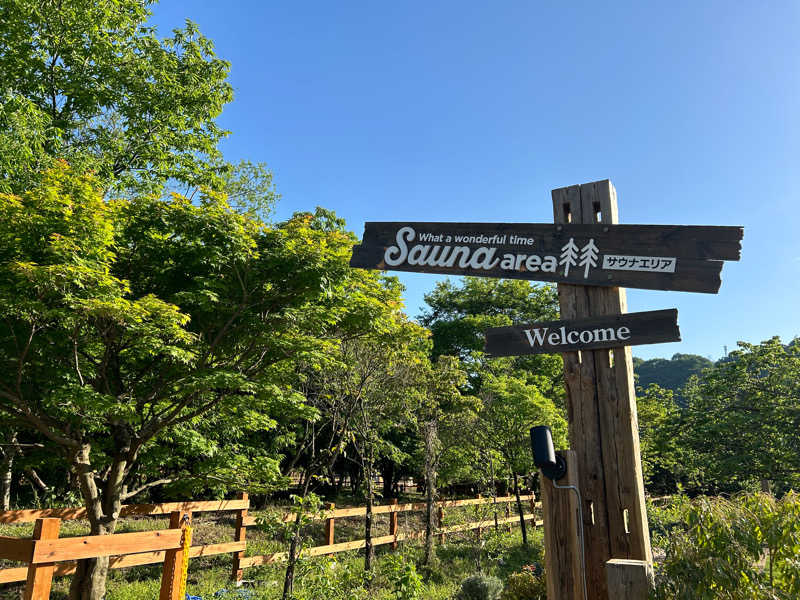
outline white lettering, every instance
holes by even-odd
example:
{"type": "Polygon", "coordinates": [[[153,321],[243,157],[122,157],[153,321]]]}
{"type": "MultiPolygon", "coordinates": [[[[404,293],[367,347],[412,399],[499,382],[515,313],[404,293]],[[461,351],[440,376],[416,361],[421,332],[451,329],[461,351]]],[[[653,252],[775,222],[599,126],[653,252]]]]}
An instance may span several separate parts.
{"type": "Polygon", "coordinates": [[[426,261],[427,256],[431,246],[427,245],[414,245],[411,249],[408,255],[407,261],[409,265],[424,265],[426,261]]]}
{"type": "Polygon", "coordinates": [[[544,330],[537,329],[527,330],[523,330],[528,340],[531,347],[538,343],[539,345],[543,345],[545,341],[545,335],[549,328],[544,328],[544,330]],[[530,335],[532,331],[533,335],[530,335]]]}
{"type": "Polygon", "coordinates": [[[527,258],[525,264],[526,270],[531,271],[538,271],[540,266],[542,262],[541,257],[537,255],[532,255],[527,258]]]}
{"type": "Polygon", "coordinates": [[[548,343],[551,345],[558,345],[559,343],[559,335],[557,332],[553,332],[549,334],[548,339],[548,343]]]}
{"type": "Polygon", "coordinates": [[[555,273],[558,264],[555,256],[548,255],[544,257],[541,269],[544,272],[550,272],[555,273]]]}
{"type": "Polygon", "coordinates": [[[570,331],[567,335],[567,339],[570,344],[574,344],[578,342],[578,332],[574,331],[570,331]],[[575,339],[573,339],[573,334],[575,337],[575,339]]]}
{"type": "Polygon", "coordinates": [[[627,326],[622,326],[617,329],[617,334],[620,340],[626,340],[630,339],[630,330],[627,326]]]}
{"type": "Polygon", "coordinates": [[[469,264],[472,268],[477,269],[490,270],[496,267],[500,261],[500,259],[496,259],[492,260],[496,251],[496,248],[479,247],[473,254],[469,264]]]}
{"type": "Polygon", "coordinates": [[[413,241],[415,238],[415,232],[413,228],[409,227],[403,227],[396,234],[396,245],[389,248],[385,251],[384,258],[384,262],[391,266],[397,266],[402,264],[407,259],[408,251],[406,241],[413,241]]]}
{"type": "Polygon", "coordinates": [[[593,338],[593,334],[592,331],[588,330],[583,330],[585,331],[580,332],[579,338],[582,344],[583,343],[588,343],[592,342],[593,338]],[[584,334],[586,334],[588,337],[585,338],[584,334]]]}
{"type": "Polygon", "coordinates": [[[608,328],[604,329],[597,329],[593,330],[595,342],[602,341],[600,342],[612,341],[616,341],[615,332],[613,328],[608,328]]]}

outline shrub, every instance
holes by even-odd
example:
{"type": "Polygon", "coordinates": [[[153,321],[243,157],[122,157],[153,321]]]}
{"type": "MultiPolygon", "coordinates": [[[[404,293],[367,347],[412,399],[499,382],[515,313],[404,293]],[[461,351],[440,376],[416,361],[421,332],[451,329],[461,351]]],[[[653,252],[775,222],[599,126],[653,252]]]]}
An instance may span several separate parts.
{"type": "Polygon", "coordinates": [[[800,499],[794,494],[789,494],[779,501],[765,494],[756,494],[729,500],[703,498],[692,504],[684,514],[685,531],[674,533],[667,548],[666,558],[658,568],[656,598],[667,600],[716,600],[720,598],[731,600],[769,599],[796,600],[800,595],[800,499]]]}
{"type": "Polygon", "coordinates": [[[417,600],[420,596],[423,586],[421,577],[417,572],[414,563],[405,559],[400,555],[387,556],[384,566],[385,573],[391,587],[394,600],[417,600]]]}
{"type": "Polygon", "coordinates": [[[544,600],[547,594],[545,578],[539,567],[532,565],[524,567],[521,572],[511,574],[507,580],[505,589],[500,597],[500,600],[544,600]]]}
{"type": "Polygon", "coordinates": [[[484,575],[479,573],[471,576],[462,582],[460,590],[456,595],[456,600],[498,600],[503,588],[502,582],[497,577],[484,575]]]}

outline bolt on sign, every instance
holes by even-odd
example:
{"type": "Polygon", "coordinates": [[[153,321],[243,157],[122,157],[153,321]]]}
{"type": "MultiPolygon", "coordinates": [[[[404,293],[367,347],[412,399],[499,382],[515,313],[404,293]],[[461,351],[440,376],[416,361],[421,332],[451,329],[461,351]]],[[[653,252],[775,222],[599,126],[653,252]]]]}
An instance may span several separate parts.
{"type": "Polygon", "coordinates": [[[359,268],[501,278],[512,278],[586,285],[717,293],[721,284],[721,271],[724,260],[740,260],[741,227],[577,224],[456,223],[367,222],[362,245],[355,246],[350,265],[359,268]]]}
{"type": "Polygon", "coordinates": [[[490,328],[486,330],[485,352],[491,357],[510,356],[596,349],[680,341],[676,309],[620,314],[589,318],[546,322],[525,325],[490,328]]]}

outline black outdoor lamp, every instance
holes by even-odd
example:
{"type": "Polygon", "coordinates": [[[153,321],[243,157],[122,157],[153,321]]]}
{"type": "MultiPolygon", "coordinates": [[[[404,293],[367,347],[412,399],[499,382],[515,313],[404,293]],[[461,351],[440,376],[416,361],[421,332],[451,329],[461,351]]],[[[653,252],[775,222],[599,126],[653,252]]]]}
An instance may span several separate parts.
{"type": "Polygon", "coordinates": [[[535,465],[540,468],[543,474],[551,480],[556,481],[564,477],[567,470],[566,462],[563,457],[556,455],[553,444],[551,431],[548,426],[535,426],[530,431],[531,442],[535,465]]]}

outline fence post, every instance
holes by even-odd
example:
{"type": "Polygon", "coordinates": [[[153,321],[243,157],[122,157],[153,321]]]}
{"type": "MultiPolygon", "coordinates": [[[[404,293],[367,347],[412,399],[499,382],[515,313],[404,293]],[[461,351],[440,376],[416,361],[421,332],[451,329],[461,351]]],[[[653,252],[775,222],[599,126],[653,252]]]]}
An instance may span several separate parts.
{"type": "Polygon", "coordinates": [[[441,532],[439,535],[439,543],[444,544],[446,540],[446,536],[443,531],[444,527],[444,508],[441,503],[438,508],[438,525],[441,532]]]}
{"type": "MultiPolygon", "coordinates": [[[[176,549],[166,550],[164,559],[159,600],[184,600],[179,598],[182,573],[183,551],[183,542],[181,542],[181,547],[176,549]]],[[[186,525],[191,521],[191,513],[182,510],[170,512],[170,529],[185,529],[186,525]]]]}
{"type": "MultiPolygon", "coordinates": [[[[393,550],[396,550],[398,546],[397,535],[398,537],[398,513],[396,509],[390,513],[390,529],[389,533],[394,536],[394,540],[391,546],[393,550]]],[[[398,498],[394,498],[389,501],[396,508],[398,504],[398,498]]]]}
{"type": "MultiPolygon", "coordinates": [[[[482,512],[481,508],[482,504],[480,503],[476,505],[476,515],[480,524],[482,521],[482,512]]],[[[483,531],[481,526],[479,525],[476,531],[476,538],[479,542],[481,540],[483,531]]],[[[482,493],[477,495],[478,500],[482,500],[482,493]]]]}
{"type": "Polygon", "coordinates": [[[327,511],[329,511],[329,515],[325,523],[325,536],[326,544],[330,545],[334,544],[335,520],[333,516],[333,512],[335,507],[335,503],[328,503],[326,507],[327,511]]]}
{"type": "Polygon", "coordinates": [[[533,491],[531,492],[529,500],[532,516],[531,521],[533,529],[537,528],[536,527],[536,516],[535,518],[536,510],[536,500],[533,491]]]}
{"type": "MultiPolygon", "coordinates": [[[[23,598],[26,600],[48,600],[50,597],[51,586],[55,563],[43,563],[39,564],[30,564],[28,568],[26,584],[23,598]]],[[[58,538],[59,534],[61,520],[58,518],[40,518],[36,520],[32,540],[41,540],[58,538]]]]}
{"type": "MultiPolygon", "coordinates": [[[[510,519],[511,515],[511,510],[510,503],[506,502],[505,505],[505,515],[507,519],[510,519]]],[[[512,529],[512,525],[510,521],[509,520],[506,524],[506,529],[508,533],[511,533],[512,529]]]]}
{"type": "MultiPolygon", "coordinates": [[[[237,551],[232,554],[233,561],[231,577],[238,587],[243,577],[243,570],[241,567],[241,559],[245,558],[246,551],[237,551]]],[[[247,529],[245,524],[245,520],[248,515],[248,507],[238,511],[234,541],[246,541],[246,535],[247,529]]],[[[249,508],[249,497],[248,493],[243,492],[238,495],[238,499],[248,502],[249,508]]]]}

